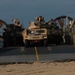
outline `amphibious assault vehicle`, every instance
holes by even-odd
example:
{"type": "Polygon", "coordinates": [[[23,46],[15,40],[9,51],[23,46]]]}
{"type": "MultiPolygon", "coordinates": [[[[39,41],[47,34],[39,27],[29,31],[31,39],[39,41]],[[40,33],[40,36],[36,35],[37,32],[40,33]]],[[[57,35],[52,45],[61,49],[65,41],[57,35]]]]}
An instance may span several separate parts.
{"type": "Polygon", "coordinates": [[[22,45],[28,46],[30,44],[34,44],[39,43],[45,45],[43,46],[47,46],[49,44],[54,44],[58,45],[63,44],[75,44],[75,20],[72,18],[68,16],[61,16],[54,19],[55,20],[51,19],[50,21],[46,22],[43,20],[45,19],[40,16],[40,19],[37,18],[37,21],[31,22],[30,23],[28,28],[26,29],[21,28],[23,27],[17,27],[13,25],[15,24],[8,24],[2,20],[0,20],[0,28],[3,28],[4,31],[2,36],[0,37],[3,38],[3,45],[4,47],[15,46],[24,46],[22,45]]]}

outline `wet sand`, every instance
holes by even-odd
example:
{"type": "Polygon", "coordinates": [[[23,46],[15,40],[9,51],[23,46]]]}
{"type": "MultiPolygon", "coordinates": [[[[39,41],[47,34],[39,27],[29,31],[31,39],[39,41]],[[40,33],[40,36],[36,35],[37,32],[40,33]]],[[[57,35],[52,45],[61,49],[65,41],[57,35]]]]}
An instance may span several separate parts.
{"type": "Polygon", "coordinates": [[[51,62],[39,63],[41,62],[27,63],[15,64],[1,65],[0,66],[0,75],[75,75],[75,61],[70,61],[72,62],[51,62]]]}

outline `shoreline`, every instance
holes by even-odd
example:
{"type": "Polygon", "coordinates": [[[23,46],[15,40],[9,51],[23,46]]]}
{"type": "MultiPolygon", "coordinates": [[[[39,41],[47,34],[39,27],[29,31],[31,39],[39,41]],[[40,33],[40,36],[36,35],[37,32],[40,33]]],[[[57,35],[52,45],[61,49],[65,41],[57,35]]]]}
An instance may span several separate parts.
{"type": "Polygon", "coordinates": [[[28,63],[16,64],[18,63],[14,64],[2,65],[0,65],[0,74],[3,75],[36,75],[34,74],[39,75],[72,75],[70,74],[75,75],[75,61],[70,61],[72,62],[49,62],[51,63],[47,62],[43,63],[37,62],[35,62],[31,64],[32,63],[28,63]]]}

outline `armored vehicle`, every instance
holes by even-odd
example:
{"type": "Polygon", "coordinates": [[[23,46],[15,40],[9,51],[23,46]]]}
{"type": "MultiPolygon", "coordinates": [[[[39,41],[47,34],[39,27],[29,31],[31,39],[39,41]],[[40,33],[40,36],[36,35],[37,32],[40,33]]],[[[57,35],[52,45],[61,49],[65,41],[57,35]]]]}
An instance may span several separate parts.
{"type": "Polygon", "coordinates": [[[2,32],[3,30],[2,38],[4,39],[3,44],[4,47],[17,46],[22,46],[23,44],[21,30],[22,32],[22,27],[21,26],[17,26],[13,24],[8,24],[2,20],[0,20],[1,24],[2,22],[1,28],[3,29],[2,32]]]}
{"type": "Polygon", "coordinates": [[[47,46],[47,44],[61,44],[63,41],[62,37],[63,33],[62,34],[62,29],[59,28],[56,24],[53,19],[49,22],[45,22],[43,17],[41,16],[39,16],[39,18],[38,16],[34,22],[30,22],[28,29],[26,29],[22,32],[23,40],[23,41],[26,47],[27,46],[30,44],[39,43],[40,42],[45,46],[47,46]]]}
{"type": "Polygon", "coordinates": [[[34,22],[30,22],[30,24],[27,30],[26,28],[22,33],[23,37],[23,41],[26,47],[27,46],[30,44],[34,44],[39,43],[40,45],[40,43],[44,45],[45,46],[47,46],[47,29],[45,28],[41,28],[38,26],[36,26],[34,22]]]}
{"type": "Polygon", "coordinates": [[[59,27],[53,19],[51,19],[51,20],[41,25],[40,24],[40,28],[46,28],[47,30],[47,34],[48,44],[53,45],[59,45],[63,43],[63,37],[62,39],[63,33],[63,32],[61,28],[59,28],[59,27]]]}
{"type": "Polygon", "coordinates": [[[21,33],[22,29],[19,27],[14,26],[13,24],[9,24],[6,29],[7,30],[3,33],[4,43],[4,47],[15,46],[21,46],[22,44],[22,34],[21,33]]]}
{"type": "Polygon", "coordinates": [[[63,44],[68,44],[66,45],[70,44],[73,44],[73,34],[74,30],[73,29],[74,29],[73,18],[68,16],[60,16],[54,19],[54,20],[61,29],[62,31],[63,44]],[[71,31],[73,30],[73,32],[71,31]]]}

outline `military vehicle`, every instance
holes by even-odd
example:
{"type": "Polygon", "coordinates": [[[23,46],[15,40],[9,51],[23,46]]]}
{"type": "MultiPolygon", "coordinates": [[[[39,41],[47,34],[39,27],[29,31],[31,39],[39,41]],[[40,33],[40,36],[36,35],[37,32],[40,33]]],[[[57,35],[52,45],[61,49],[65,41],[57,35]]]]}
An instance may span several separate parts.
{"type": "Polygon", "coordinates": [[[36,26],[34,22],[30,22],[28,29],[25,29],[22,33],[23,37],[23,41],[26,47],[30,45],[30,44],[34,44],[39,43],[40,45],[43,44],[45,46],[47,46],[47,29],[45,28],[41,28],[38,26],[36,26]]]}
{"type": "Polygon", "coordinates": [[[13,24],[9,24],[6,29],[6,30],[3,34],[4,43],[4,47],[15,46],[21,46],[22,44],[22,37],[21,30],[23,30],[19,27],[14,26],[13,24]]]}
{"type": "Polygon", "coordinates": [[[62,39],[63,34],[62,29],[59,28],[56,24],[52,18],[50,21],[51,22],[45,22],[43,17],[41,16],[39,16],[39,18],[38,16],[34,22],[30,22],[28,29],[26,29],[22,32],[23,40],[23,41],[26,47],[27,46],[30,44],[34,44],[35,43],[41,42],[41,43],[45,45],[43,46],[47,46],[49,44],[56,44],[56,45],[64,43],[63,42],[63,37],[62,39]],[[43,42],[44,43],[42,43],[42,42],[43,42]]]}
{"type": "Polygon", "coordinates": [[[43,23],[45,24],[40,25],[40,28],[46,28],[47,30],[47,34],[48,44],[53,45],[59,45],[63,43],[63,37],[62,39],[63,33],[61,28],[59,28],[59,25],[58,27],[56,23],[52,18],[50,21],[43,23]]]}
{"type": "Polygon", "coordinates": [[[51,20],[41,25],[40,24],[40,28],[46,28],[48,33],[47,32],[48,36],[48,43],[50,44],[54,44],[58,45],[63,44],[68,44],[66,45],[70,44],[74,44],[75,42],[74,43],[75,39],[74,41],[75,34],[74,36],[75,32],[74,33],[75,29],[75,20],[72,20],[74,19],[68,16],[60,16],[54,19],[51,19],[51,20]],[[72,23],[71,24],[71,22],[72,22],[72,23]]]}
{"type": "Polygon", "coordinates": [[[59,25],[62,31],[63,44],[68,44],[66,45],[73,44],[73,37],[74,27],[73,29],[74,24],[70,22],[74,21],[73,20],[73,18],[68,16],[60,16],[56,18],[53,20],[57,23],[58,27],[59,25]],[[71,26],[71,24],[72,24],[72,25],[71,26]]]}
{"type": "Polygon", "coordinates": [[[23,44],[21,30],[22,32],[22,28],[20,27],[18,27],[13,24],[7,24],[5,21],[1,20],[0,21],[2,24],[3,25],[0,25],[3,30],[3,32],[2,37],[4,41],[3,42],[3,47],[17,46],[22,46],[23,44]]]}
{"type": "Polygon", "coordinates": [[[30,44],[34,44],[39,43],[45,45],[43,46],[47,46],[47,44],[56,44],[56,45],[60,44],[58,45],[63,44],[75,44],[75,38],[74,40],[75,36],[75,31],[74,33],[75,29],[75,20],[72,20],[74,19],[68,16],[62,16],[58,17],[53,20],[51,19],[50,21],[46,22],[45,22],[43,17],[41,16],[39,16],[34,22],[30,22],[29,25],[30,26],[26,29],[21,28],[23,27],[18,27],[13,24],[8,24],[2,20],[0,20],[0,28],[3,28],[4,31],[2,37],[0,37],[4,39],[3,40],[4,47],[15,46],[21,46],[25,44],[25,46],[28,46],[30,44]],[[72,22],[71,25],[69,24],[70,20],[72,22]]]}

